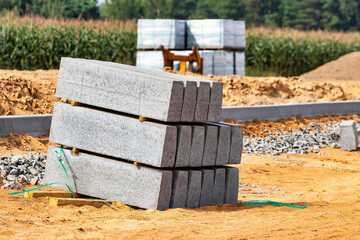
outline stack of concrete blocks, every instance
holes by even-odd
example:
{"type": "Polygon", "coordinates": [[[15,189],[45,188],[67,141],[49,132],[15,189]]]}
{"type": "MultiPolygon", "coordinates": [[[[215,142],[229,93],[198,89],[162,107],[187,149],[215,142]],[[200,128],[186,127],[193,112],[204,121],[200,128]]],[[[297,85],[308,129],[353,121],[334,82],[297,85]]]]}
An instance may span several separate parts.
{"type": "MultiPolygon", "coordinates": [[[[55,103],[50,134],[50,141],[65,147],[62,155],[69,177],[69,181],[58,159],[59,146],[50,146],[49,150],[44,179],[44,184],[59,182],[69,184],[75,192],[94,197],[116,201],[143,208],[163,210],[169,208],[186,207],[193,208],[222,203],[233,204],[237,202],[239,174],[238,168],[225,166],[229,164],[239,164],[241,160],[242,146],[242,126],[220,122],[222,99],[222,83],[113,63],[79,59],[62,58],[60,68],[56,96],[65,99],[81,103],[80,105],[59,102],[55,103]],[[72,148],[80,149],[80,153],[72,152],[72,148]]],[[[66,189],[65,185],[57,187],[66,189]]]]}
{"type": "MultiPolygon", "coordinates": [[[[190,55],[192,46],[197,46],[200,50],[200,54],[203,59],[203,75],[234,75],[245,76],[245,54],[244,50],[246,46],[245,25],[244,21],[225,20],[221,19],[195,20],[164,20],[142,19],[138,23],[138,49],[136,63],[136,67],[151,69],[162,70],[164,66],[164,60],[161,51],[157,48],[161,45],[173,50],[172,52],[177,55],[190,55]],[[181,42],[182,40],[184,44],[172,44],[181,42]],[[165,36],[160,40],[158,36],[165,36]],[[177,32],[184,30],[184,33],[177,32]],[[168,30],[167,34],[164,29],[168,30]],[[167,24],[167,28],[163,26],[167,24]]],[[[192,69],[197,69],[195,65],[192,69]]]]}

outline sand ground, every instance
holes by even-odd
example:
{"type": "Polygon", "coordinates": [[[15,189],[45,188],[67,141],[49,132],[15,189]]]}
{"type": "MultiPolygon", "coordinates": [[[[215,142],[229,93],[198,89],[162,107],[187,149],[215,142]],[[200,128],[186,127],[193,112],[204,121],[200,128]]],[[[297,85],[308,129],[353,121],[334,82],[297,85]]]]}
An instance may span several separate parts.
{"type": "Polygon", "coordinates": [[[64,239],[200,239],[360,239],[360,150],[353,152],[345,152],[338,149],[327,148],[321,150],[323,154],[294,155],[266,156],[244,154],[242,164],[237,166],[240,172],[240,185],[239,200],[271,200],[302,205],[309,204],[309,208],[301,209],[268,206],[262,207],[246,207],[239,204],[210,206],[197,209],[170,209],[165,211],[145,210],[132,208],[118,204],[120,211],[104,206],[98,209],[91,206],[77,207],[73,206],[53,207],[47,206],[47,199],[38,199],[28,200],[18,195],[10,197],[11,190],[0,189],[0,239],[18,238],[43,239],[55,238],[64,239]]]}

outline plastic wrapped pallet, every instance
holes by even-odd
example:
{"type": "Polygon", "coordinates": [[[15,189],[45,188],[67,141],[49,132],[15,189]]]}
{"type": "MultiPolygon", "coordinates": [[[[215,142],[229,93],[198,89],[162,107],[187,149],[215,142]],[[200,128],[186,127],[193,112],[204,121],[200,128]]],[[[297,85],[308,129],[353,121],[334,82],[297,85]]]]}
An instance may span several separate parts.
{"type": "Polygon", "coordinates": [[[197,46],[201,48],[235,48],[234,33],[234,20],[214,19],[208,19],[206,20],[187,20],[187,48],[191,48],[193,46],[197,46]]]}
{"type": "Polygon", "coordinates": [[[200,55],[203,60],[203,75],[213,75],[213,67],[214,55],[214,51],[210,50],[204,50],[199,52],[200,55]]]}
{"type": "Polygon", "coordinates": [[[138,29],[137,48],[142,49],[152,49],[157,48],[161,45],[167,48],[172,49],[185,49],[185,20],[163,19],[138,19],[138,29]]]}
{"type": "Polygon", "coordinates": [[[234,73],[234,59],[233,52],[229,51],[214,51],[213,70],[213,75],[226,76],[235,74],[234,73]]]}
{"type": "Polygon", "coordinates": [[[246,32],[245,21],[234,21],[234,38],[235,44],[233,45],[237,48],[239,48],[244,49],[246,46],[246,32]]]}
{"type": "Polygon", "coordinates": [[[158,70],[163,70],[164,66],[164,62],[163,55],[162,51],[137,51],[136,62],[136,67],[158,70]]]}
{"type": "Polygon", "coordinates": [[[245,76],[245,52],[234,52],[235,70],[235,75],[241,76],[245,76]]]}

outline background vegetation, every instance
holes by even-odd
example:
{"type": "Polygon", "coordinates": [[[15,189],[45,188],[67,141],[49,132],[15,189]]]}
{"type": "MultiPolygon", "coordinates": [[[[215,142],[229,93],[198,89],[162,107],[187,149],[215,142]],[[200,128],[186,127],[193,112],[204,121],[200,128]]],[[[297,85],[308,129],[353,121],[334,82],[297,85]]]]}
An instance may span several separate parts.
{"type": "Polygon", "coordinates": [[[141,18],[218,18],[245,19],[247,23],[247,37],[246,60],[247,75],[262,75],[267,74],[288,76],[302,74],[352,51],[360,51],[360,33],[352,30],[360,30],[360,2],[351,0],[306,0],[302,1],[284,0],[224,0],[220,1],[208,0],[108,0],[100,5],[94,0],[0,0],[0,68],[23,69],[47,69],[59,67],[60,58],[64,56],[96,59],[131,64],[135,64],[136,50],[136,19],[141,18]],[[272,27],[255,27],[259,25],[263,25],[272,27]]]}
{"type": "Polygon", "coordinates": [[[246,21],[249,26],[286,27],[302,30],[318,29],[352,31],[360,30],[360,2],[356,0],[241,0],[128,0],[105,0],[102,4],[98,4],[97,0],[0,0],[0,12],[8,11],[12,11],[21,16],[30,14],[39,15],[46,17],[58,17],[84,19],[97,19],[101,17],[103,19],[119,19],[123,20],[145,18],[166,18],[189,19],[215,18],[234,19],[242,19],[246,21]]]}

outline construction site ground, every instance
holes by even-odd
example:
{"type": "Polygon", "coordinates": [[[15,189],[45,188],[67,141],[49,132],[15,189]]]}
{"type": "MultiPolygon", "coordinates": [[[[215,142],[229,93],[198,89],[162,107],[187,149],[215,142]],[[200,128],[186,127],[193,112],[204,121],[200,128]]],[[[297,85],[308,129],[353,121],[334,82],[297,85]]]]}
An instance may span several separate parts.
{"type": "Polygon", "coordinates": [[[279,156],[265,155],[252,155],[244,154],[242,164],[237,166],[240,172],[240,183],[239,201],[260,199],[277,201],[302,205],[309,204],[306,209],[267,206],[263,207],[245,207],[240,204],[228,205],[223,204],[195,209],[188,209],[184,208],[161,211],[136,209],[120,204],[115,205],[121,210],[116,210],[107,206],[97,208],[90,206],[74,207],[76,206],[49,207],[46,199],[24,199],[22,195],[10,196],[11,190],[0,189],[0,239],[18,238],[45,239],[51,238],[68,239],[101,239],[105,238],[116,239],[274,239],[360,239],[360,170],[360,151],[352,152],[345,152],[339,149],[326,148],[321,150],[327,154],[290,155],[284,154],[279,156]]]}
{"type": "MultiPolygon", "coordinates": [[[[315,153],[300,155],[281,154],[280,156],[243,154],[242,164],[236,165],[240,172],[239,201],[252,200],[270,200],[301,205],[310,204],[306,209],[267,206],[261,207],[248,207],[241,204],[229,205],[223,204],[195,209],[180,208],[161,211],[137,209],[117,203],[119,210],[106,206],[99,208],[88,206],[77,207],[73,206],[49,207],[47,199],[26,199],[21,195],[10,195],[14,190],[0,189],[0,239],[18,238],[35,239],[155,239],[334,239],[360,239],[360,150],[349,152],[331,148],[320,149],[322,154],[315,153]]],[[[360,100],[360,80],[322,78],[320,82],[313,75],[298,78],[269,78],[213,77],[212,79],[224,82],[224,106],[347,100],[360,100]]],[[[19,71],[0,70],[0,115],[15,115],[51,113],[55,97],[57,70],[19,71]]],[[[296,129],[312,122],[328,122],[349,119],[360,120],[359,115],[337,117],[299,118],[275,122],[265,121],[255,121],[243,124],[245,136],[267,136],[263,129],[276,130],[296,129]]],[[[23,134],[13,134],[9,137],[0,139],[0,155],[34,153],[38,152],[47,153],[48,136],[36,138],[23,134]]],[[[29,186],[24,189],[34,188],[29,186]]]]}

